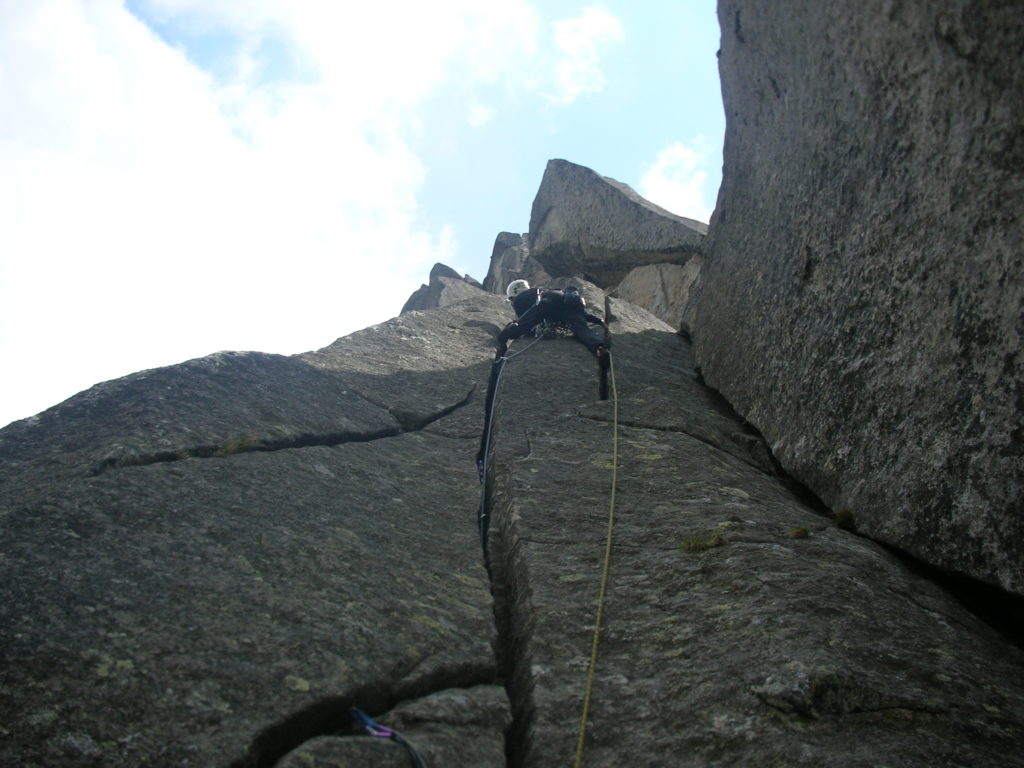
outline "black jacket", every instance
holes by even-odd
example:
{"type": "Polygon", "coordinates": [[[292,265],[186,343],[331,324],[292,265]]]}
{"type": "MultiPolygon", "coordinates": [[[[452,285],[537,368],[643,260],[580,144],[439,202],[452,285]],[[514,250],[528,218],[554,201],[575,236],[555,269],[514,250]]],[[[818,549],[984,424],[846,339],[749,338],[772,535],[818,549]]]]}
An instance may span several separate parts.
{"type": "Polygon", "coordinates": [[[557,289],[531,288],[521,292],[512,299],[512,306],[518,318],[522,318],[525,313],[543,301],[548,305],[542,315],[549,319],[558,319],[578,311],[588,323],[603,324],[602,319],[586,311],[583,299],[576,290],[569,289],[565,290],[557,289]]]}
{"type": "Polygon", "coordinates": [[[521,292],[511,300],[512,305],[517,317],[521,317],[525,312],[538,303],[542,289],[536,288],[530,288],[521,292]]]}

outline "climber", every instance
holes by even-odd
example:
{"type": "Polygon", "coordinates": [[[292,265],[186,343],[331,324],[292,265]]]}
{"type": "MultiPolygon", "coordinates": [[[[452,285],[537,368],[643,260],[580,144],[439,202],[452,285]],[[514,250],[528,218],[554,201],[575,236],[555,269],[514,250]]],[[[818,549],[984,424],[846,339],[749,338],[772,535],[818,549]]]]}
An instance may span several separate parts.
{"type": "Polygon", "coordinates": [[[497,387],[506,358],[508,343],[531,331],[543,321],[566,326],[597,358],[600,371],[599,398],[605,401],[608,397],[608,374],[610,367],[609,344],[590,328],[588,322],[604,326],[607,338],[607,325],[598,317],[586,311],[585,301],[576,287],[570,286],[563,290],[555,289],[530,288],[528,281],[519,279],[511,282],[505,292],[517,315],[517,320],[508,324],[498,335],[498,350],[491,371],[485,402],[485,416],[480,448],[476,458],[476,464],[481,482],[485,481],[486,457],[490,439],[490,427],[497,387]]]}
{"type": "Polygon", "coordinates": [[[571,286],[564,289],[531,288],[526,280],[519,279],[511,282],[507,287],[506,294],[516,313],[518,319],[510,323],[498,334],[498,358],[505,356],[508,342],[528,333],[545,320],[568,327],[577,339],[586,346],[597,358],[602,371],[607,369],[609,360],[605,341],[589,327],[590,322],[606,328],[602,319],[586,311],[586,304],[577,287],[571,286]]]}

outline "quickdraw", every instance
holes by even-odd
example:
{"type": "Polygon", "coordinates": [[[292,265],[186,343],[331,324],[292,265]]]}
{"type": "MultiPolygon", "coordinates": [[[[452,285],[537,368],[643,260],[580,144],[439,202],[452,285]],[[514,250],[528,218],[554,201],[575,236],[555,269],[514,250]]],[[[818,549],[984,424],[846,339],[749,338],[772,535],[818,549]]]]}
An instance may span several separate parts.
{"type": "Polygon", "coordinates": [[[364,712],[357,708],[352,708],[352,717],[360,723],[368,735],[379,738],[385,738],[394,741],[404,747],[410,756],[411,764],[414,768],[427,768],[426,763],[411,743],[391,728],[378,724],[364,712]]]}

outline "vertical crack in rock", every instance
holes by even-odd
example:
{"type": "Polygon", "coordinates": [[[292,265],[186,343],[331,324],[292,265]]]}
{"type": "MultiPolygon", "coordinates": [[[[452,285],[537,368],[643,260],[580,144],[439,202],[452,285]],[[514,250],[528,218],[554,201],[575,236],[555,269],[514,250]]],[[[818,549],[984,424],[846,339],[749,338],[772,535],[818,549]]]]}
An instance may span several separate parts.
{"type": "Polygon", "coordinates": [[[496,653],[499,675],[505,680],[512,711],[512,722],[507,735],[508,768],[518,768],[526,764],[527,742],[531,724],[534,719],[532,666],[527,650],[534,620],[530,602],[529,580],[525,563],[519,552],[522,545],[517,528],[517,516],[510,487],[510,474],[498,474],[492,467],[488,483],[489,490],[485,502],[485,511],[492,524],[487,541],[495,619],[497,627],[496,653]]]}
{"type": "MultiPolygon", "coordinates": [[[[814,743],[806,761],[847,750],[836,724],[876,741],[880,750],[906,742],[915,755],[907,764],[933,764],[935,737],[953,727],[965,729],[962,760],[1018,739],[1016,685],[980,669],[973,659],[1006,652],[1005,679],[1018,680],[1012,653],[938,588],[928,574],[918,577],[863,536],[853,536],[818,516],[829,511],[784,473],[774,473],[730,441],[745,429],[743,419],[685,379],[639,365],[658,349],[651,339],[630,336],[617,343],[620,372],[619,512],[616,525],[611,604],[604,630],[586,745],[587,765],[614,765],[643,748],[638,764],[669,764],[682,748],[708,763],[734,764],[754,738],[771,747],[770,763],[814,743]],[[685,549],[687,536],[723,533],[727,545],[707,551],[685,549]],[[649,723],[677,725],[651,743],[649,723]]],[[[571,755],[592,625],[592,588],[596,586],[604,528],[604,480],[594,470],[609,467],[607,404],[589,401],[585,371],[565,367],[573,348],[548,346],[531,353],[528,366],[514,367],[506,374],[484,504],[489,520],[488,556],[498,637],[495,650],[513,712],[506,745],[509,767],[568,763],[571,755]],[[557,396],[538,395],[534,382],[560,380],[557,396]]]]}

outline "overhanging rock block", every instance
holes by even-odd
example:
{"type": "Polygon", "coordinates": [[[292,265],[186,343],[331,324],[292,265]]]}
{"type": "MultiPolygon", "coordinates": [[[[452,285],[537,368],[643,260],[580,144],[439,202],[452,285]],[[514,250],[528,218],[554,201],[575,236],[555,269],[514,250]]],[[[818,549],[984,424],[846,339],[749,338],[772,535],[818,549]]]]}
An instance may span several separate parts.
{"type": "Polygon", "coordinates": [[[555,158],[548,163],[532,207],[529,234],[529,254],[553,276],[580,275],[605,288],[618,283],[632,268],[657,262],[683,264],[699,252],[708,225],[669,212],[644,199],[627,185],[599,175],[589,168],[555,158]]]}

